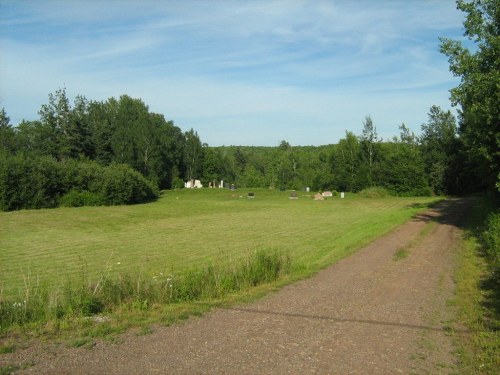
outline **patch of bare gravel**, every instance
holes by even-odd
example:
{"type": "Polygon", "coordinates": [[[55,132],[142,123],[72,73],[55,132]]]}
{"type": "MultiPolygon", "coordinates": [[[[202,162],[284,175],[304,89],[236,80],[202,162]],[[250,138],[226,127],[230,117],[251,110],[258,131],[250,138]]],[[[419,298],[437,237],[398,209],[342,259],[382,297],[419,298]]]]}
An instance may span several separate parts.
{"type": "Polygon", "coordinates": [[[352,374],[451,374],[456,367],[451,340],[447,333],[447,322],[452,317],[446,303],[453,290],[452,271],[453,250],[458,237],[460,218],[466,212],[467,202],[463,200],[449,200],[410,221],[351,256],[324,270],[314,277],[286,287],[280,291],[252,304],[225,309],[218,309],[201,318],[192,318],[182,324],[156,329],[152,334],[141,336],[125,335],[121,343],[114,344],[99,342],[92,350],[33,345],[26,349],[2,356],[2,363],[33,363],[21,373],[52,374],[352,374]],[[405,246],[409,254],[405,259],[395,260],[394,254],[405,246]]]}

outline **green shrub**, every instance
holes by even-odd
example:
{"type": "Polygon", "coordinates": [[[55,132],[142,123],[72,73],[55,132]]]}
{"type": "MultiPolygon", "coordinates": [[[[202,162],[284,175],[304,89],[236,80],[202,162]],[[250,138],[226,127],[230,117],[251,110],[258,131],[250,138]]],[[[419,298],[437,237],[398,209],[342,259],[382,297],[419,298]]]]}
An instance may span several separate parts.
{"type": "Polygon", "coordinates": [[[129,204],[150,201],[158,197],[159,193],[155,185],[129,166],[115,164],[105,167],[93,161],[83,161],[69,160],[60,162],[48,156],[40,157],[18,155],[12,156],[1,153],[0,158],[0,210],[6,211],[23,209],[50,208],[60,205],[68,207],[129,204]]]}
{"type": "Polygon", "coordinates": [[[148,201],[157,198],[159,195],[158,189],[154,185],[138,172],[127,165],[121,164],[113,164],[106,168],[103,178],[101,188],[101,193],[104,198],[105,204],[110,205],[115,205],[137,203],[148,201]]]}
{"type": "Polygon", "coordinates": [[[73,189],[68,193],[61,197],[60,201],[60,205],[64,207],[70,207],[93,206],[99,206],[104,204],[104,198],[100,194],[87,191],[78,191],[73,189]]]}
{"type": "Polygon", "coordinates": [[[177,177],[173,180],[172,184],[172,188],[175,189],[180,189],[184,188],[185,185],[183,180],[181,178],[177,177]]]}
{"type": "Polygon", "coordinates": [[[360,197],[373,198],[381,198],[391,196],[391,194],[386,188],[382,187],[372,187],[364,189],[358,193],[360,197]]]}
{"type": "Polygon", "coordinates": [[[12,210],[39,208],[47,208],[56,207],[60,196],[65,191],[62,182],[62,169],[59,163],[51,157],[46,156],[37,158],[20,155],[12,156],[2,155],[0,158],[0,209],[5,211],[12,210]]]}

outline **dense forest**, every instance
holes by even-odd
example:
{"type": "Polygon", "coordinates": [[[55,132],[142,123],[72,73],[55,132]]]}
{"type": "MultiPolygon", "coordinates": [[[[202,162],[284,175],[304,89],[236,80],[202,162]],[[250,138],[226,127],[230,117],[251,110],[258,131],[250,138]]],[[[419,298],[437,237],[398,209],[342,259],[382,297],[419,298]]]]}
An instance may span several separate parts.
{"type": "Polygon", "coordinates": [[[331,190],[356,192],[375,185],[397,195],[459,194],[498,189],[500,149],[500,96],[499,9],[498,2],[480,2],[466,3],[458,0],[458,7],[466,13],[465,35],[476,44],[472,52],[457,41],[441,39],[441,50],[449,59],[451,73],[461,78],[461,85],[451,90],[451,99],[458,112],[458,123],[450,111],[433,106],[429,109],[427,122],[421,125],[421,134],[413,134],[405,124],[395,125],[397,136],[385,140],[378,138],[376,126],[370,116],[360,119],[360,127],[357,132],[347,131],[337,144],[318,146],[292,146],[285,140],[274,147],[229,146],[213,147],[203,143],[195,130],[183,131],[162,115],[151,112],[143,101],[126,95],[104,101],[94,101],[78,95],[71,103],[64,88],[48,95],[48,103],[41,106],[38,121],[23,121],[13,127],[5,109],[0,110],[0,210],[47,207],[135,203],[155,199],[161,189],[183,188],[185,180],[200,179],[205,186],[221,180],[239,187],[257,188],[331,190]]]}

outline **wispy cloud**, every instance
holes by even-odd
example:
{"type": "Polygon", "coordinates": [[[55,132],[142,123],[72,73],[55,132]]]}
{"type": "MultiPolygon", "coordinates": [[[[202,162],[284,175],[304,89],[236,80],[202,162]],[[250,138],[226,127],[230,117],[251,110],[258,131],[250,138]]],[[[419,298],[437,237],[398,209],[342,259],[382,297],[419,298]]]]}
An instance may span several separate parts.
{"type": "Polygon", "coordinates": [[[446,58],[438,53],[438,36],[460,38],[461,16],[451,1],[256,1],[248,2],[224,0],[216,1],[39,1],[0,2],[0,100],[15,124],[23,118],[33,119],[49,93],[65,85],[70,95],[83,94],[91,99],[102,100],[122,94],[140,97],[156,112],[161,112],[185,129],[194,127],[208,144],[275,144],[284,138],[295,144],[318,144],[337,141],[347,128],[358,132],[365,114],[371,114],[381,134],[396,134],[399,123],[404,122],[417,129],[426,119],[427,110],[434,104],[449,107],[447,91],[457,83],[448,71],[446,58]]]}

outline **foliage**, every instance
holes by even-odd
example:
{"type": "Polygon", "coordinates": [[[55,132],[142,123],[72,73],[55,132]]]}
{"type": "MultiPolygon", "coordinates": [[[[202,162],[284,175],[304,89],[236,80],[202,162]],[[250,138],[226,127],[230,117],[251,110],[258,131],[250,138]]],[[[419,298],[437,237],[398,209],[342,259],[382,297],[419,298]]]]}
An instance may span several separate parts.
{"type": "Polygon", "coordinates": [[[62,178],[61,169],[57,161],[50,157],[31,158],[22,156],[9,156],[6,154],[0,154],[0,210],[16,210],[28,208],[48,208],[57,206],[59,196],[63,193],[62,178]]]}
{"type": "Polygon", "coordinates": [[[468,178],[472,178],[478,183],[483,183],[481,187],[492,190],[495,184],[500,166],[500,90],[500,3],[496,0],[475,0],[471,1],[457,0],[457,8],[467,14],[464,23],[465,35],[474,45],[467,49],[461,42],[443,38],[441,42],[441,52],[448,56],[451,72],[462,79],[460,84],[451,90],[451,99],[453,104],[460,106],[460,134],[466,153],[466,167],[468,171],[468,178]]]}
{"type": "Polygon", "coordinates": [[[72,207],[93,206],[97,206],[104,205],[104,200],[102,196],[98,194],[87,191],[79,191],[73,189],[61,197],[60,201],[60,205],[64,207],[72,207]]]}
{"type": "Polygon", "coordinates": [[[370,116],[366,116],[365,120],[363,123],[363,129],[362,134],[360,138],[361,152],[361,157],[364,162],[362,164],[366,171],[364,172],[366,180],[365,186],[373,186],[375,182],[375,176],[374,175],[377,162],[378,154],[378,138],[376,129],[370,116]]]}
{"type": "Polygon", "coordinates": [[[113,164],[107,167],[101,166],[95,162],[70,160],[60,162],[49,156],[36,157],[21,155],[10,156],[6,154],[0,154],[0,209],[4,211],[37,208],[52,208],[61,204],[65,206],[100,205],[112,205],[136,203],[152,200],[158,196],[158,192],[155,186],[140,174],[126,165],[113,164]]]}
{"type": "MultiPolygon", "coordinates": [[[[72,106],[63,88],[49,95],[49,103],[42,105],[39,121],[23,121],[13,129],[4,110],[0,114],[0,152],[21,157],[41,158],[50,157],[63,163],[69,170],[62,172],[63,184],[55,194],[64,205],[122,204],[120,202],[139,202],[152,198],[151,193],[137,191],[135,181],[139,178],[112,165],[126,164],[156,185],[152,189],[182,188],[186,179],[200,179],[204,186],[218,185],[222,179],[227,184],[239,187],[304,190],[307,186],[314,191],[330,190],[356,192],[372,186],[380,186],[397,195],[424,195],[466,192],[470,190],[473,181],[479,180],[484,171],[463,167],[470,164],[474,154],[466,150],[462,139],[457,136],[455,120],[451,113],[436,106],[431,106],[428,123],[422,125],[422,136],[415,136],[403,123],[400,136],[386,142],[378,138],[375,124],[369,115],[365,118],[360,136],[348,130],[338,144],[322,146],[293,146],[283,139],[276,147],[249,147],[243,146],[211,147],[202,143],[195,129],[183,132],[160,114],[152,113],[143,101],[125,95],[102,102],[88,101],[84,96],[77,96],[72,106]],[[102,178],[96,178],[97,165],[110,167],[102,178]],[[87,186],[89,181],[100,186],[87,186]],[[83,160],[97,162],[93,166],[83,160]],[[471,170],[476,178],[468,178],[471,170]],[[123,195],[133,197],[125,199],[123,195]]],[[[54,207],[58,201],[53,199],[45,203],[37,203],[41,207],[54,207]]]]}
{"type": "Polygon", "coordinates": [[[420,138],[425,166],[425,171],[429,179],[429,185],[436,194],[443,194],[452,192],[456,192],[458,187],[454,186],[454,182],[453,177],[457,172],[452,170],[453,165],[453,159],[457,153],[458,145],[457,132],[455,119],[449,110],[445,112],[438,106],[432,106],[428,114],[428,123],[422,125],[422,134],[420,138]]]}
{"type": "Polygon", "coordinates": [[[382,187],[368,187],[370,188],[366,188],[359,192],[359,196],[367,198],[382,198],[387,197],[391,195],[389,191],[382,187]]]}
{"type": "MultiPolygon", "coordinates": [[[[180,129],[161,115],[150,112],[148,107],[139,99],[134,99],[126,95],[121,96],[118,100],[111,98],[104,102],[88,101],[84,96],[77,96],[72,107],[64,89],[59,89],[53,94],[49,94],[49,102],[43,105],[39,111],[40,121],[24,121],[14,129],[1,125],[0,130],[1,141],[0,145],[2,150],[17,154],[27,154],[39,156],[51,156],[59,161],[87,159],[94,160],[103,165],[118,164],[127,164],[155,183],[160,188],[171,188],[173,179],[179,177],[184,169],[185,162],[183,154],[185,138],[180,129]]],[[[3,112],[5,118],[1,121],[8,123],[7,115],[3,112]]]]}

